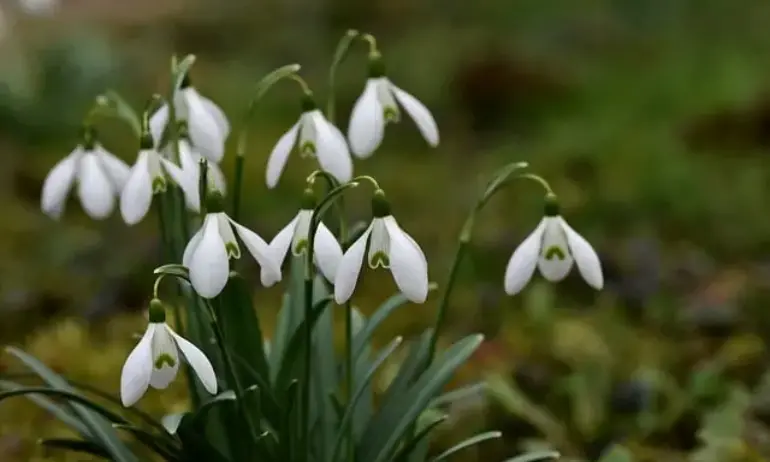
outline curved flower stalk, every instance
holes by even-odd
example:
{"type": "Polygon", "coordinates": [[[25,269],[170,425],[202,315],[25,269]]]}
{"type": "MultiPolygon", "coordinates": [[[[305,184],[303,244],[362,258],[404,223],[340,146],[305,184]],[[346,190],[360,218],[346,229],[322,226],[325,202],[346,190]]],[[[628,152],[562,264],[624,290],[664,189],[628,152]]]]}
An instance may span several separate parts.
{"type": "Polygon", "coordinates": [[[592,287],[599,290],[603,287],[603,275],[600,261],[593,247],[560,216],[558,204],[554,195],[549,195],[546,200],[545,216],[536,228],[519,246],[514,252],[508,263],[505,275],[504,284],[506,293],[513,295],[521,291],[531,279],[537,267],[545,279],[554,282],[563,280],[571,269],[574,263],[584,280],[592,287]]]}
{"type": "Polygon", "coordinates": [[[130,172],[129,177],[122,191],[120,198],[120,208],[121,214],[126,224],[133,225],[141,221],[147,215],[154,195],[166,191],[167,183],[161,164],[161,156],[155,149],[151,135],[147,132],[140,142],[140,150],[136,161],[130,172]]]}
{"type": "Polygon", "coordinates": [[[148,327],[140,341],[128,357],[123,367],[121,375],[121,401],[126,408],[134,405],[144,394],[150,386],[156,389],[166,389],[178,374],[180,358],[187,361],[208,393],[214,395],[217,391],[217,377],[210,362],[202,351],[193,344],[174,332],[166,323],[165,311],[159,299],[153,299],[150,304],[148,327]]]}
{"type": "MultiPolygon", "coordinates": [[[[161,163],[173,181],[182,189],[187,207],[192,211],[198,213],[200,209],[201,201],[199,184],[200,186],[201,173],[200,160],[204,157],[192,147],[187,139],[183,138],[179,140],[179,166],[165,158],[161,158],[161,163]]],[[[222,195],[226,194],[226,184],[224,174],[216,163],[206,161],[208,185],[222,195]]],[[[166,150],[172,150],[169,145],[166,150]]]]}
{"type": "Polygon", "coordinates": [[[216,297],[226,286],[229,275],[229,258],[239,259],[241,254],[235,234],[239,236],[249,252],[261,266],[262,271],[267,273],[266,278],[270,281],[281,281],[280,266],[275,260],[269,246],[259,235],[231,219],[222,209],[222,196],[213,191],[209,196],[207,205],[208,211],[201,227],[191,238],[184,251],[182,264],[188,268],[191,283],[196,292],[202,297],[209,299],[216,297]]]}
{"type": "MultiPolygon", "coordinates": [[[[291,248],[292,255],[297,256],[306,254],[309,243],[309,236],[312,217],[315,206],[315,198],[312,190],[308,189],[304,193],[302,207],[298,213],[274,238],[269,245],[275,262],[280,266],[291,248]]],[[[320,221],[313,240],[313,255],[315,264],[328,281],[334,282],[338,266],[343,255],[342,249],[332,232],[320,221]]],[[[261,274],[262,285],[268,287],[276,283],[275,273],[263,267],[261,274]]]]}
{"type": "Polygon", "coordinates": [[[83,134],[83,143],[77,147],[66,157],[57,163],[45,178],[41,196],[41,210],[52,218],[59,219],[64,211],[67,198],[73,186],[77,185],[77,195],[85,211],[91,218],[99,220],[108,217],[113,211],[116,198],[121,192],[128,179],[130,170],[127,164],[103,148],[98,142],[94,130],[86,127],[83,134]]]}
{"type": "MultiPolygon", "coordinates": [[[[219,163],[224,155],[224,144],[230,132],[230,125],[223,111],[213,102],[199,93],[191,84],[190,77],[186,75],[179,90],[175,95],[174,100],[177,120],[186,122],[189,133],[189,137],[194,147],[211,162],[219,163]]],[[[150,127],[153,138],[160,144],[163,139],[164,132],[169,121],[169,106],[165,104],[150,117],[150,127]]]]}
{"type": "Polygon", "coordinates": [[[266,172],[266,183],[269,188],[275,187],[287,163],[289,155],[296,145],[302,157],[316,157],[321,168],[336,178],[339,182],[345,183],[351,180],[353,169],[352,161],[345,138],[338,128],[326,119],[310,95],[306,94],[302,104],[302,113],[298,121],[287,132],[283,134],[274,147],[269,157],[266,172]]]}
{"type": "Polygon", "coordinates": [[[386,76],[383,62],[379,52],[373,51],[370,55],[369,76],[364,91],[357,100],[352,111],[348,129],[348,137],[353,154],[360,158],[366,158],[372,155],[382,142],[386,124],[391,122],[395,123],[400,121],[400,112],[398,102],[414,121],[423,137],[431,147],[436,147],[439,143],[439,132],[436,122],[428,108],[416,98],[393,84],[386,76]]]}
{"type": "Polygon", "coordinates": [[[426,300],[428,292],[428,274],[427,261],[423,252],[414,239],[401,229],[392,215],[383,191],[377,189],[372,200],[373,220],[367,229],[351,246],[343,256],[338,266],[334,284],[335,301],[340,305],[350,299],[357,283],[364,257],[368,250],[368,263],[371,268],[389,268],[399,289],[411,302],[422,303],[426,300]]]}

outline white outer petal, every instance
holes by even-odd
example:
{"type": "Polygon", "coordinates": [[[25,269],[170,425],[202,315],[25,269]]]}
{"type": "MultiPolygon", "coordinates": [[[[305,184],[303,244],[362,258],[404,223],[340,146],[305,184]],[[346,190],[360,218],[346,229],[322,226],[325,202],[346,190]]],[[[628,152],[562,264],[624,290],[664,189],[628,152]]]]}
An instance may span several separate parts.
{"type": "Polygon", "coordinates": [[[130,167],[122,160],[118,158],[100,146],[96,146],[95,152],[102,163],[105,171],[113,183],[116,193],[120,193],[128,180],[130,173],[130,167]]]}
{"type": "Polygon", "coordinates": [[[429,281],[428,274],[427,261],[423,252],[413,239],[400,228],[392,216],[382,218],[390,239],[390,250],[389,255],[390,269],[396,283],[403,294],[411,301],[417,303],[423,303],[427,298],[429,281]]]}
{"type": "Polygon", "coordinates": [[[563,218],[559,219],[565,232],[569,246],[579,272],[585,281],[592,287],[598,290],[602,290],[604,281],[600,259],[590,243],[579,234],[571,227],[567,223],[563,218]]]}
{"type": "Polygon", "coordinates": [[[552,282],[558,282],[564,279],[569,273],[573,264],[573,257],[570,251],[565,232],[560,221],[560,217],[544,217],[544,229],[540,254],[538,261],[538,268],[545,279],[552,282]],[[545,257],[549,248],[554,246],[559,247],[563,253],[564,259],[546,259],[545,257]]]}
{"type": "Polygon", "coordinates": [[[381,143],[384,135],[385,125],[384,113],[377,96],[377,86],[383,83],[378,79],[369,79],[363,92],[356,102],[352,111],[348,129],[348,138],[352,152],[359,158],[369,157],[381,143]]]}
{"type": "Polygon", "coordinates": [[[316,131],[316,156],[321,167],[325,171],[331,174],[341,183],[345,183],[351,180],[353,169],[352,161],[349,150],[344,138],[337,128],[327,121],[320,111],[316,110],[311,114],[316,131]]]}
{"type": "Polygon", "coordinates": [[[79,146],[69,155],[57,163],[47,175],[44,182],[41,195],[41,208],[43,212],[52,218],[57,219],[62,215],[68,194],[74,182],[82,154],[82,150],[79,146]]]}
{"type": "Polygon", "coordinates": [[[353,293],[361,270],[366,252],[368,239],[372,231],[372,225],[370,225],[364,232],[343,255],[339,263],[336,273],[334,283],[334,294],[336,303],[341,304],[349,300],[353,293]]]}
{"type": "Polygon", "coordinates": [[[288,130],[283,134],[274,147],[269,156],[266,171],[266,183],[269,188],[274,188],[277,184],[280,177],[286,165],[289,156],[296,142],[299,125],[298,121],[288,130]]]}
{"type": "Polygon", "coordinates": [[[391,83],[390,86],[396,98],[402,105],[406,111],[414,121],[423,137],[430,146],[435,147],[439,144],[439,133],[437,125],[431,113],[425,105],[420,102],[417,98],[399,88],[391,83]]]}
{"type": "Polygon", "coordinates": [[[504,288],[506,293],[510,295],[514,295],[520,292],[531,279],[537,266],[545,224],[544,218],[534,230],[514,251],[507,265],[504,280],[504,288]]]}
{"type": "Polygon", "coordinates": [[[262,283],[267,287],[281,280],[281,266],[270,247],[259,235],[247,228],[237,223],[233,220],[229,219],[236,232],[243,242],[249,252],[255,259],[261,267],[262,275],[262,283]]]}
{"type": "Polygon", "coordinates": [[[276,276],[276,272],[264,267],[261,270],[261,281],[264,287],[269,287],[281,280],[280,268],[291,246],[296,226],[299,220],[299,213],[283,228],[278,232],[269,245],[269,250],[274,261],[278,266],[279,271],[276,276]]]}
{"type": "Polygon", "coordinates": [[[115,197],[114,187],[102,164],[96,154],[92,152],[85,152],[81,160],[78,175],[78,183],[77,192],[82,205],[88,215],[95,219],[103,219],[110,215],[114,207],[115,197]]]}
{"type": "Polygon", "coordinates": [[[316,264],[326,279],[331,282],[334,282],[338,267],[343,255],[342,249],[338,241],[329,229],[321,222],[317,228],[314,243],[314,256],[316,264]]]}
{"type": "Polygon", "coordinates": [[[151,135],[152,135],[155,146],[159,147],[163,133],[168,123],[169,111],[168,105],[164,105],[152,115],[149,122],[151,135]]]}
{"type": "Polygon", "coordinates": [[[175,342],[185,359],[190,365],[198,377],[205,389],[211,394],[216,394],[217,390],[217,380],[216,375],[210,362],[203,352],[196,346],[173,331],[170,327],[166,326],[167,331],[172,335],[175,342]]]}
{"type": "Polygon", "coordinates": [[[152,188],[152,179],[149,169],[149,161],[150,151],[142,150],[139,154],[136,163],[132,168],[128,179],[120,195],[120,212],[126,224],[133,225],[142,220],[147,213],[150,207],[153,193],[152,188]]]}
{"type": "Polygon", "coordinates": [[[200,296],[209,299],[216,297],[226,286],[229,275],[229,261],[224,242],[219,234],[218,221],[215,215],[208,214],[203,225],[203,233],[198,244],[189,259],[190,279],[193,287],[200,296]]]}
{"type": "MultiPolygon", "coordinates": [[[[203,235],[204,228],[203,224],[200,229],[193,235],[188,243],[185,248],[183,254],[182,264],[189,268],[191,258],[198,246],[203,235]]],[[[205,218],[204,220],[204,226],[205,224],[205,218]]]]}
{"type": "Polygon", "coordinates": [[[197,173],[184,170],[172,162],[162,157],[161,162],[164,168],[171,178],[174,183],[182,189],[188,209],[196,213],[200,211],[200,205],[199,190],[197,182],[197,173]]]}
{"type": "Polygon", "coordinates": [[[223,110],[215,103],[210,99],[198,93],[201,102],[203,106],[210,114],[215,121],[221,133],[222,133],[226,139],[230,133],[230,124],[223,110]]]}
{"type": "Polygon", "coordinates": [[[199,152],[211,161],[217,163],[222,160],[224,153],[224,144],[226,140],[226,135],[221,130],[218,121],[201,101],[201,97],[194,88],[189,87],[183,91],[186,106],[188,111],[187,118],[190,139],[199,152]]]}
{"type": "Polygon", "coordinates": [[[125,407],[129,407],[135,404],[144,394],[149,386],[150,378],[153,366],[152,362],[151,343],[152,338],[155,328],[155,324],[149,324],[143,336],[136,346],[129,355],[122,369],[121,376],[121,399],[122,403],[125,407]]]}

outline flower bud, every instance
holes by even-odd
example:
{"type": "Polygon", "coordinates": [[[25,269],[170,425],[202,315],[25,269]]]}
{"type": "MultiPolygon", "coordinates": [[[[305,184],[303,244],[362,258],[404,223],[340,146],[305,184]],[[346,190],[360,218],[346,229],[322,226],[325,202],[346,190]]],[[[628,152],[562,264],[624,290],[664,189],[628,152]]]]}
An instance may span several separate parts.
{"type": "Polygon", "coordinates": [[[374,193],[372,199],[372,213],[375,218],[381,218],[386,217],[391,215],[391,209],[390,204],[387,200],[384,191],[381,189],[377,189],[374,193]]]}
{"type": "Polygon", "coordinates": [[[149,323],[165,323],[166,319],[165,309],[163,303],[158,298],[154,298],[150,301],[149,308],[149,323]]]}

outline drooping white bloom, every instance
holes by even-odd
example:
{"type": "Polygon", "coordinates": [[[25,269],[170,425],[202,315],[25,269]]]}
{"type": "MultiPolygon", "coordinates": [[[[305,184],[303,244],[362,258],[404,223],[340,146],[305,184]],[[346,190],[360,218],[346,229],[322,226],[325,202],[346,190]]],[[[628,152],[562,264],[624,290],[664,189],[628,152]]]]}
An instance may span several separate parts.
{"type": "MultiPolygon", "coordinates": [[[[197,151],[212,162],[218,163],[222,160],[224,153],[224,144],[230,132],[230,125],[223,111],[214,102],[198,93],[196,89],[190,85],[189,80],[185,79],[181,89],[175,94],[175,107],[177,111],[177,120],[186,122],[190,140],[197,151]]],[[[153,138],[160,143],[169,120],[169,110],[168,105],[164,105],[153,114],[150,120],[150,127],[153,138]]]]}
{"type": "Polygon", "coordinates": [[[603,275],[599,257],[591,245],[580,235],[559,215],[558,208],[555,203],[548,203],[546,207],[546,215],[532,233],[515,250],[508,263],[505,274],[504,286],[506,293],[513,295],[521,291],[533,276],[536,266],[544,278],[552,282],[558,282],[565,278],[575,263],[583,279],[592,287],[599,290],[603,287],[603,275]]]}
{"type": "Polygon", "coordinates": [[[38,16],[43,16],[50,15],[56,12],[60,5],[60,0],[19,0],[19,6],[27,14],[38,16]]]}
{"type": "Polygon", "coordinates": [[[120,208],[121,214],[126,224],[132,225],[141,221],[147,213],[150,207],[153,195],[166,190],[166,180],[161,165],[161,158],[150,142],[149,144],[143,144],[136,161],[130,172],[129,177],[122,191],[120,198],[120,208]]]}
{"type": "Polygon", "coordinates": [[[193,344],[177,334],[166,323],[162,307],[152,306],[157,300],[152,301],[150,311],[150,321],[144,335],[126,360],[121,373],[121,401],[126,408],[134,405],[144,394],[150,385],[156,389],[166,389],[177,375],[180,358],[188,362],[207,392],[214,395],[217,391],[217,378],[210,362],[202,351],[193,344]]]}
{"type": "MultiPolygon", "coordinates": [[[[179,166],[165,158],[161,158],[161,162],[171,178],[183,191],[187,207],[194,212],[200,212],[200,178],[201,174],[200,161],[202,157],[190,144],[186,139],[179,140],[179,166]]],[[[226,191],[225,176],[217,164],[207,160],[207,175],[209,187],[219,192],[224,195],[226,191]]],[[[170,145],[167,150],[171,149],[170,145]]]]}
{"type": "Polygon", "coordinates": [[[301,155],[309,157],[315,156],[322,170],[326,171],[342,183],[348,182],[352,177],[353,168],[352,161],[345,138],[338,128],[328,121],[314,103],[309,100],[303,104],[303,112],[298,121],[278,140],[269,157],[266,172],[266,183],[269,188],[275,187],[286,165],[290,154],[296,145],[301,155]]]}
{"type": "Polygon", "coordinates": [[[280,281],[281,277],[279,264],[275,261],[268,245],[259,235],[231,219],[226,213],[220,211],[207,214],[200,229],[193,236],[184,250],[183,263],[189,270],[190,279],[193,287],[200,296],[210,299],[216,297],[226,286],[229,275],[229,258],[240,258],[241,253],[235,236],[236,232],[249,252],[261,266],[262,272],[266,272],[268,280],[280,281]]]}
{"type": "Polygon", "coordinates": [[[416,303],[422,303],[427,299],[429,281],[427,263],[424,253],[414,239],[401,229],[391,214],[382,194],[379,198],[376,192],[373,202],[374,217],[370,225],[352,245],[343,256],[338,266],[334,283],[334,292],[335,300],[339,305],[350,299],[355,288],[367,249],[369,266],[374,269],[379,266],[390,269],[396,284],[406,298],[416,303]]]}
{"type": "Polygon", "coordinates": [[[129,177],[130,168],[127,164],[107,151],[97,143],[93,141],[76,148],[73,152],[55,165],[45,179],[41,196],[41,210],[52,218],[57,219],[63,214],[67,198],[73,186],[77,186],[77,194],[82,205],[87,214],[94,219],[103,219],[109,216],[114,208],[116,198],[121,192],[129,177]]]}
{"type": "MultiPolygon", "coordinates": [[[[309,235],[313,208],[303,208],[298,213],[274,238],[269,245],[274,259],[280,267],[290,248],[294,256],[304,255],[309,245],[309,235]]],[[[343,253],[340,245],[330,230],[321,222],[318,226],[314,238],[313,253],[315,264],[327,280],[334,282],[337,269],[343,253]]],[[[261,275],[262,284],[267,287],[277,282],[274,272],[267,271],[263,268],[261,275]]]]}
{"type": "Polygon", "coordinates": [[[370,65],[371,71],[363,92],[356,102],[352,111],[348,131],[348,138],[352,152],[359,158],[369,157],[380,145],[384,136],[386,124],[390,122],[399,122],[400,116],[399,103],[414,121],[423,137],[430,146],[435,147],[439,144],[439,132],[435,120],[427,107],[416,98],[395,85],[386,77],[380,59],[376,58],[370,65]]]}

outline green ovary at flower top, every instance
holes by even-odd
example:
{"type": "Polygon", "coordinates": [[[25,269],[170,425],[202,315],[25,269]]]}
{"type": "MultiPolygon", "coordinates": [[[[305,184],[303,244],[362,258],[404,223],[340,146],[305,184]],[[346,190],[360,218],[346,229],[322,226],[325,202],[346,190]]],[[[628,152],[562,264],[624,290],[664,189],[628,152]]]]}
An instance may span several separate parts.
{"type": "Polygon", "coordinates": [[[158,299],[154,299],[150,302],[148,327],[138,344],[126,359],[121,375],[121,400],[124,406],[129,407],[139,400],[150,386],[156,389],[166,389],[178,374],[179,362],[182,358],[188,362],[208,393],[217,394],[217,378],[210,362],[199,348],[174,332],[166,323],[164,308],[158,299]]]}

